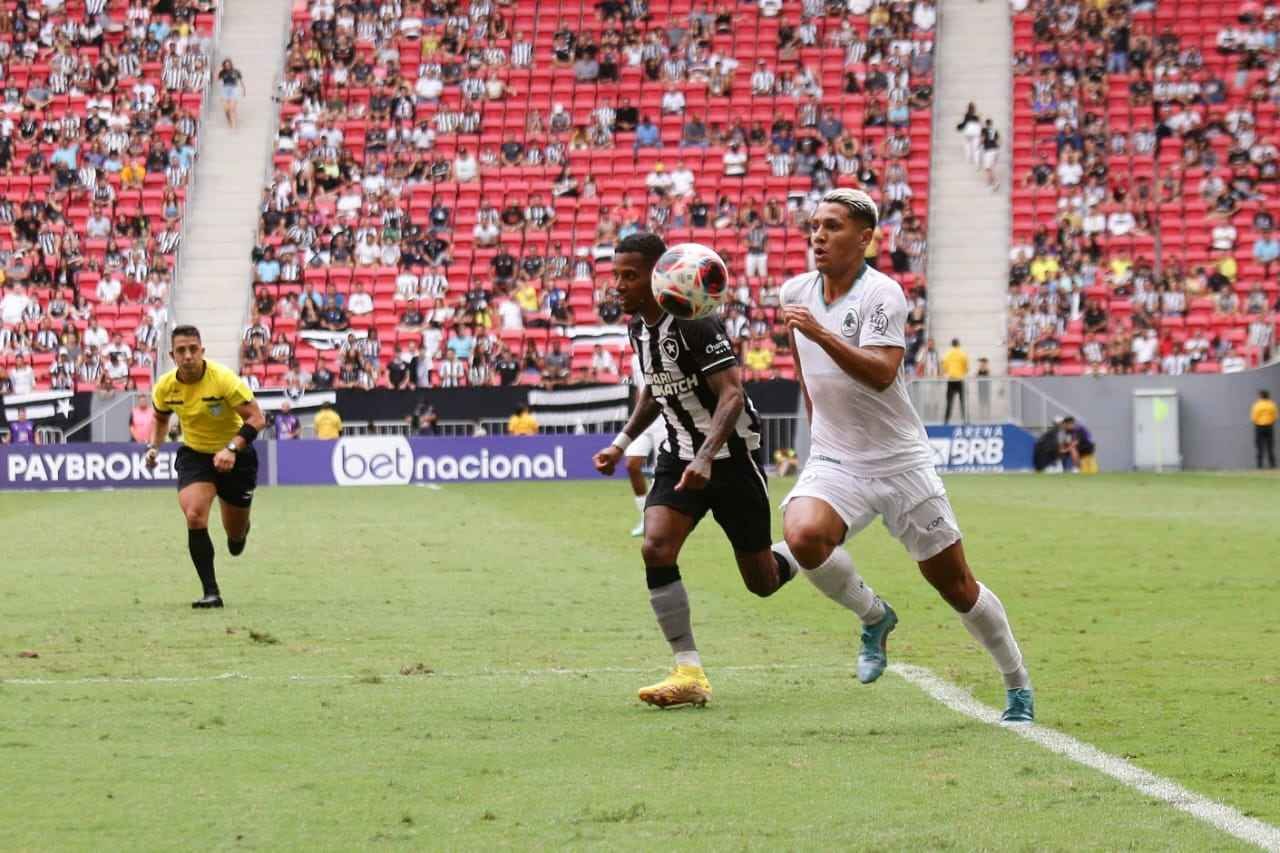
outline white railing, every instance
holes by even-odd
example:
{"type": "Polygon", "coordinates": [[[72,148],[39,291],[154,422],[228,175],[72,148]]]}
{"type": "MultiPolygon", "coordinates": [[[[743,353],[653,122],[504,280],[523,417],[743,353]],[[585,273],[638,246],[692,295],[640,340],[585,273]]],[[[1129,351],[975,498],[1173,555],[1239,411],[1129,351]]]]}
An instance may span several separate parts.
{"type": "MultiPolygon", "coordinates": [[[[1071,408],[1021,379],[1013,377],[969,377],[962,382],[963,397],[954,401],[949,423],[992,424],[1010,422],[1032,428],[1049,426],[1057,418],[1076,414],[1071,408]]],[[[909,398],[925,424],[947,424],[946,410],[948,381],[944,379],[912,379],[907,385],[909,398]]]]}
{"type": "MultiPolygon", "coordinates": [[[[54,427],[36,426],[35,437],[36,443],[42,445],[59,444],[65,441],[64,433],[61,429],[54,427]]],[[[9,429],[0,427],[0,443],[7,443],[10,436],[9,429]]]]}

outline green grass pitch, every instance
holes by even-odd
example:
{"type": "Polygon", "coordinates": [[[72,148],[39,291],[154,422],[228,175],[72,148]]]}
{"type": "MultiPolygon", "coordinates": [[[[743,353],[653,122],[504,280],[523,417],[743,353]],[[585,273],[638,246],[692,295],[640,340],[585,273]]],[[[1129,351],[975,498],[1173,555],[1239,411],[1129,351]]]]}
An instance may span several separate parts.
{"type": "MultiPolygon", "coordinates": [[[[633,691],[663,674],[670,659],[647,604],[629,489],[618,479],[593,483],[350,490],[267,489],[259,493],[248,552],[232,561],[214,529],[226,611],[192,612],[186,605],[198,590],[171,491],[0,496],[4,548],[0,592],[0,849],[654,849],[1161,849],[1241,849],[1234,839],[1018,737],[957,715],[892,673],[866,687],[852,678],[852,619],[800,580],[764,601],[743,589],[722,534],[708,518],[680,560],[715,698],[707,709],[659,711],[638,705],[633,691]]],[[[1003,598],[1035,679],[1041,721],[1274,825],[1280,817],[1280,573],[1276,550],[1280,479],[1243,475],[967,476],[948,479],[974,571],[1003,598]]],[[[989,660],[879,525],[850,545],[863,574],[900,612],[890,659],[923,665],[997,706],[1003,695],[989,660]]]]}

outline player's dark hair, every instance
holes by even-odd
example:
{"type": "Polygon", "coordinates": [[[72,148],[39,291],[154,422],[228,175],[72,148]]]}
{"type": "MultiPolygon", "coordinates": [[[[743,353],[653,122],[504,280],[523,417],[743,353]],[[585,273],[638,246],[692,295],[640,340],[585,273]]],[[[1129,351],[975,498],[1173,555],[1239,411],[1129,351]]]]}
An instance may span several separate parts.
{"type": "Polygon", "coordinates": [[[1270,399],[1270,392],[1264,389],[1259,391],[1259,397],[1262,399],[1270,399]]]}
{"type": "Polygon", "coordinates": [[[662,238],[652,233],[642,232],[629,235],[617,243],[614,249],[614,254],[633,253],[641,255],[649,267],[653,267],[668,248],[662,238]]]}
{"type": "Polygon", "coordinates": [[[193,337],[198,340],[202,340],[201,335],[197,327],[190,325],[179,325],[173,329],[171,336],[171,340],[178,337],[193,337]]]}

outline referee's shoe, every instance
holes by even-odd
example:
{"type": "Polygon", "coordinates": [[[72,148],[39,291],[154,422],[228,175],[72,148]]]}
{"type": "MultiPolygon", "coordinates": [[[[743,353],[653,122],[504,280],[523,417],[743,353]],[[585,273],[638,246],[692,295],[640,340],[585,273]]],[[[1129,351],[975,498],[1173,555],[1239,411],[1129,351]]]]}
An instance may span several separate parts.
{"type": "Polygon", "coordinates": [[[195,601],[191,605],[193,609],[200,609],[223,608],[224,605],[219,593],[214,593],[210,594],[206,594],[199,599],[195,601]]]}

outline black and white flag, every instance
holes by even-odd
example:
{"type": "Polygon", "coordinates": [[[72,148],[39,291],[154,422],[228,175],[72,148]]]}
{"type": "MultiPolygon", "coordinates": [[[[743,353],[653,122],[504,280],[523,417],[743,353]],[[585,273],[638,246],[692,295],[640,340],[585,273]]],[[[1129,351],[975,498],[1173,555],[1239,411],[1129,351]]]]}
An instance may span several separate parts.
{"type": "Polygon", "coordinates": [[[79,393],[69,390],[41,391],[24,394],[9,394],[3,396],[3,419],[5,423],[19,420],[19,411],[25,409],[26,418],[42,425],[63,428],[82,421],[90,416],[93,394],[88,392],[79,393]]]}
{"type": "Polygon", "coordinates": [[[337,396],[335,391],[304,391],[300,393],[295,393],[283,388],[259,389],[253,394],[263,412],[271,412],[279,410],[283,402],[288,401],[294,410],[305,410],[316,409],[326,402],[332,404],[336,403],[337,396]]]}
{"type": "Polygon", "coordinates": [[[303,330],[298,333],[300,339],[304,341],[317,350],[325,351],[339,349],[349,336],[353,336],[357,340],[363,340],[368,334],[366,330],[331,331],[325,330],[303,330]]]}
{"type": "Polygon", "coordinates": [[[582,427],[627,421],[630,415],[630,387],[624,384],[575,386],[559,390],[530,390],[528,398],[528,404],[539,425],[543,427],[582,427]]]}

